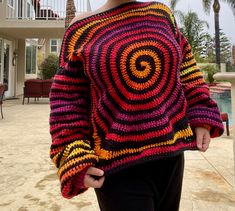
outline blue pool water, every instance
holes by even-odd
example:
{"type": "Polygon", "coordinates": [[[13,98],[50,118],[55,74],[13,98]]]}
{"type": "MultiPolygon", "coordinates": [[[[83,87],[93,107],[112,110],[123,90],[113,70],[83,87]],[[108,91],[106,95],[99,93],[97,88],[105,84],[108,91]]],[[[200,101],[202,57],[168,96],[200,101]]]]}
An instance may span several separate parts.
{"type": "Polygon", "coordinates": [[[231,127],[232,123],[232,111],[231,102],[231,98],[227,96],[223,96],[223,93],[222,96],[212,96],[213,99],[217,102],[218,106],[219,107],[221,112],[225,112],[228,113],[229,119],[229,124],[231,127]]]}

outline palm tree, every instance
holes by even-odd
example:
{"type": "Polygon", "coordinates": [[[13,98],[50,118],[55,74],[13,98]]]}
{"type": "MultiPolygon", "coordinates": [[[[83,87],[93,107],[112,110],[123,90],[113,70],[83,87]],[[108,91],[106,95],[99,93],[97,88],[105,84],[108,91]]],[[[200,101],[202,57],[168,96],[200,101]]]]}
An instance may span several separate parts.
{"type": "Polygon", "coordinates": [[[180,0],[170,0],[169,4],[170,2],[170,8],[173,10],[171,11],[175,11],[176,6],[179,1],[180,0]]]}
{"type": "MultiPolygon", "coordinates": [[[[215,61],[215,56],[216,52],[215,45],[215,37],[213,36],[208,35],[204,41],[203,45],[202,46],[203,48],[201,53],[202,55],[206,60],[206,61],[214,63],[215,61]]],[[[226,36],[224,32],[220,31],[220,56],[221,62],[228,64],[230,61],[232,55],[231,54],[231,48],[232,46],[230,42],[228,37],[226,36]]]]}
{"type": "Polygon", "coordinates": [[[66,13],[65,24],[65,28],[67,28],[72,20],[75,16],[76,10],[74,2],[74,0],[67,0],[66,9],[66,13]]]}
{"type": "Polygon", "coordinates": [[[190,11],[188,13],[184,13],[178,10],[177,15],[179,18],[182,28],[180,29],[184,35],[187,39],[191,47],[193,52],[196,57],[200,57],[201,50],[203,49],[203,45],[206,39],[207,35],[206,31],[204,30],[209,28],[209,24],[205,21],[204,20],[200,20],[197,14],[197,13],[190,11]]]}
{"type": "MultiPolygon", "coordinates": [[[[220,70],[220,34],[219,19],[220,5],[220,1],[218,0],[202,0],[203,7],[206,13],[209,13],[212,6],[213,8],[214,13],[215,29],[215,37],[216,55],[216,62],[220,70]]],[[[235,0],[220,0],[227,3],[231,8],[234,15],[235,15],[235,0]]],[[[180,1],[178,0],[170,0],[170,5],[172,10],[173,9],[174,11],[176,4],[180,1]]]]}

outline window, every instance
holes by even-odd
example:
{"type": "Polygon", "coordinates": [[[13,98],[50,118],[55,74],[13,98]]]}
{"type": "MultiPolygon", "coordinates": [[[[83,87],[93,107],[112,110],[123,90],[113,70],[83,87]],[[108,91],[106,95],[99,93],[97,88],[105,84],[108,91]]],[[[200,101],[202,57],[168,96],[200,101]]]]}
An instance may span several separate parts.
{"type": "Polygon", "coordinates": [[[37,53],[37,49],[36,45],[30,44],[32,43],[27,43],[26,46],[26,74],[36,74],[36,67],[37,53]]]}
{"type": "Polygon", "coordinates": [[[27,1],[27,18],[30,18],[31,10],[31,6],[27,1]]]}
{"type": "Polygon", "coordinates": [[[14,0],[8,0],[8,5],[12,7],[14,6],[14,0]]]}
{"type": "Polygon", "coordinates": [[[18,18],[21,19],[22,19],[23,15],[23,4],[22,0],[19,0],[18,3],[18,18]]]}
{"type": "Polygon", "coordinates": [[[14,6],[15,0],[7,0],[7,15],[6,13],[8,19],[9,18],[14,18],[15,14],[15,10],[14,6]]]}
{"type": "Polygon", "coordinates": [[[52,41],[51,39],[51,48],[50,52],[53,53],[58,53],[59,51],[59,40],[57,40],[53,39],[52,41]]]}

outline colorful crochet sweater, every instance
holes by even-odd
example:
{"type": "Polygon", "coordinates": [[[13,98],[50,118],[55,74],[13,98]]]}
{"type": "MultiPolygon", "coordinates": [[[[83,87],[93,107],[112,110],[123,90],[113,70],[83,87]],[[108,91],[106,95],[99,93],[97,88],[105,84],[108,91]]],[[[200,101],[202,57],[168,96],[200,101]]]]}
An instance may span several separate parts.
{"type": "Polygon", "coordinates": [[[50,155],[53,161],[59,169],[58,173],[61,183],[61,189],[63,197],[70,198],[87,190],[83,183],[84,176],[88,167],[93,166],[104,170],[106,176],[127,167],[169,156],[173,156],[185,150],[197,149],[193,129],[197,126],[210,127],[211,138],[219,136],[223,133],[223,126],[217,104],[210,98],[208,88],[192,54],[190,46],[185,38],[178,29],[171,11],[168,7],[163,4],[155,2],[128,2],[111,9],[76,21],[67,30],[63,40],[60,58],[60,67],[54,78],[50,96],[51,113],[50,118],[50,129],[52,140],[50,155]]]}

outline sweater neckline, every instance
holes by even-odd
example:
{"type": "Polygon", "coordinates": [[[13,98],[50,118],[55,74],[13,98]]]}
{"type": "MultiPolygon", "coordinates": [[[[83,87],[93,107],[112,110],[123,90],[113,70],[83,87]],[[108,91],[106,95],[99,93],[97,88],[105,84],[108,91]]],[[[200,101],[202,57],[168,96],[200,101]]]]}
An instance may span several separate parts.
{"type": "Polygon", "coordinates": [[[156,1],[151,0],[153,1],[148,1],[144,2],[140,1],[135,1],[125,2],[118,5],[109,9],[93,14],[92,14],[88,16],[78,20],[73,23],[70,27],[79,22],[81,22],[85,20],[88,20],[99,16],[103,16],[104,18],[110,13],[114,12],[114,11],[130,5],[138,5],[142,6],[143,5],[144,7],[153,3],[156,3],[156,1]]]}

